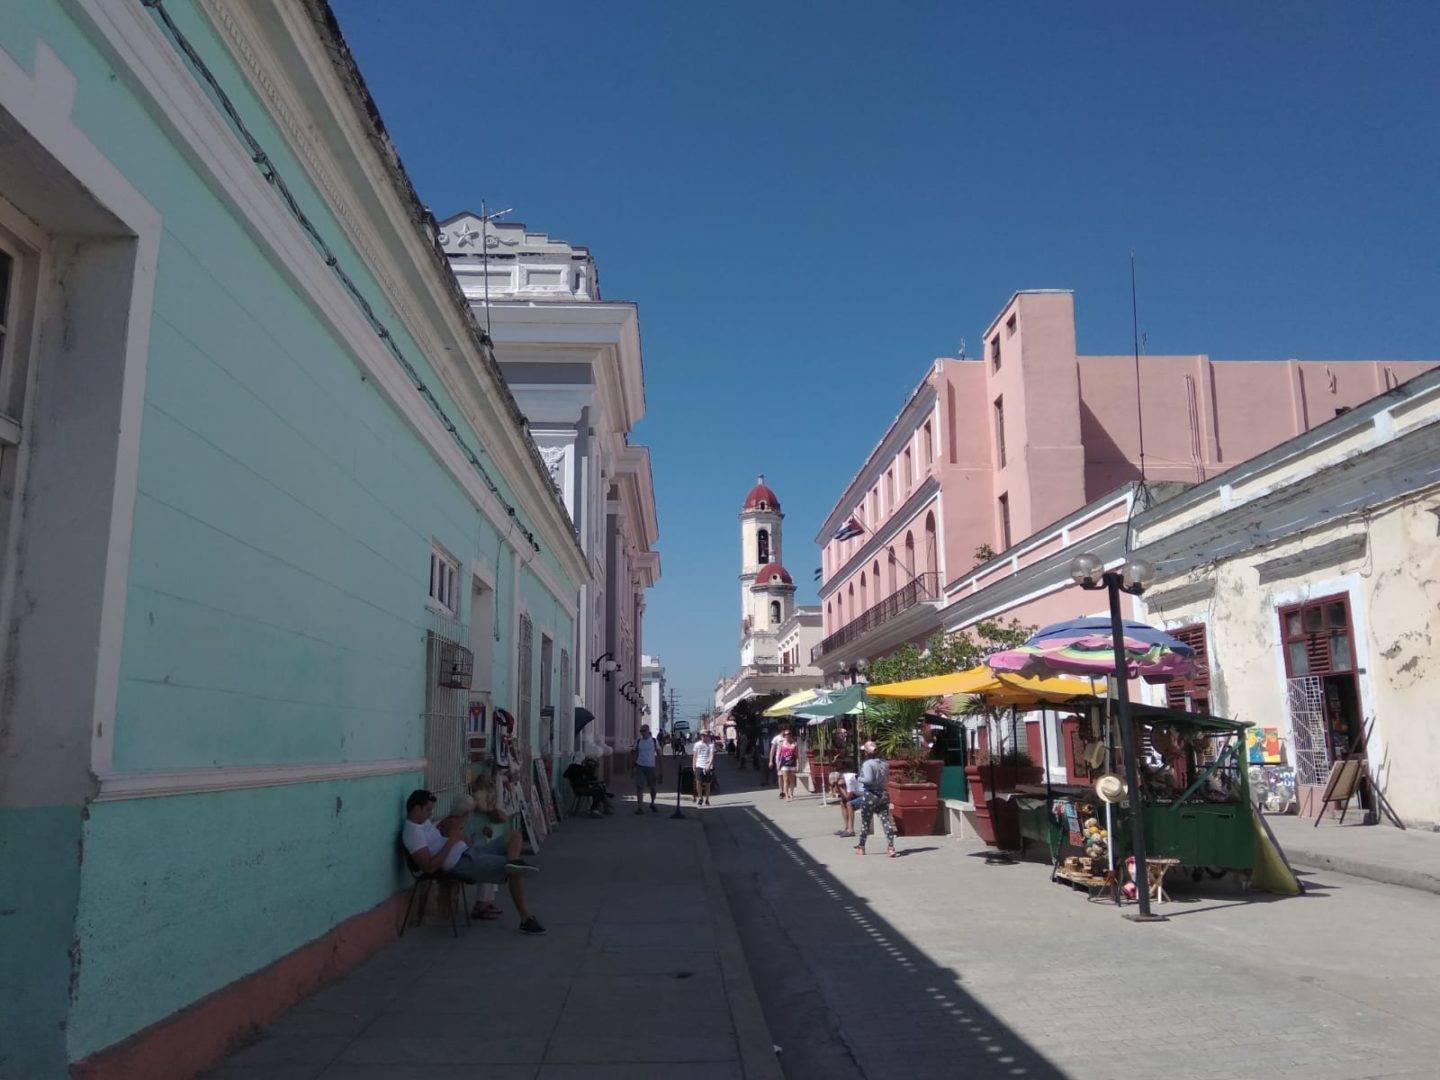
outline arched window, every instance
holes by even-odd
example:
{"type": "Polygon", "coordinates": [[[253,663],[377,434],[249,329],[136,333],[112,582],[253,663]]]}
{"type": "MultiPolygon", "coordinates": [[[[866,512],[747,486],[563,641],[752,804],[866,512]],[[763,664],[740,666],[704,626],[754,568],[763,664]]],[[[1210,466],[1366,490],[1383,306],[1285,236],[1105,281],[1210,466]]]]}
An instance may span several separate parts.
{"type": "Polygon", "coordinates": [[[936,526],[933,512],[927,514],[924,529],[925,557],[926,571],[932,574],[936,573],[938,569],[938,556],[936,526]]]}
{"type": "Polygon", "coordinates": [[[869,605],[869,601],[866,572],[862,570],[860,576],[860,610],[868,610],[869,605]]]}
{"type": "Polygon", "coordinates": [[[762,528],[758,530],[757,537],[757,562],[762,565],[770,563],[770,541],[769,534],[767,529],[762,528]]]}
{"type": "Polygon", "coordinates": [[[778,600],[771,600],[770,607],[771,622],[773,627],[778,627],[781,621],[781,613],[782,609],[781,604],[778,600]]]}
{"type": "Polygon", "coordinates": [[[893,595],[897,589],[897,585],[896,581],[897,575],[896,566],[898,561],[895,549],[892,544],[888,549],[887,567],[888,569],[888,592],[893,595]]]}
{"type": "Polygon", "coordinates": [[[833,630],[834,624],[834,617],[831,603],[827,601],[826,606],[825,625],[824,630],[827,635],[833,630]]]}
{"type": "Polygon", "coordinates": [[[856,618],[857,612],[855,606],[855,592],[853,580],[847,588],[847,609],[849,613],[849,620],[852,621],[856,618]]]}
{"type": "Polygon", "coordinates": [[[904,544],[904,563],[902,570],[908,577],[912,577],[916,574],[915,551],[915,544],[912,532],[907,531],[904,544]]]}
{"type": "Polygon", "coordinates": [[[887,594],[882,591],[880,566],[878,558],[872,564],[872,578],[876,602],[886,598],[887,594]]]}

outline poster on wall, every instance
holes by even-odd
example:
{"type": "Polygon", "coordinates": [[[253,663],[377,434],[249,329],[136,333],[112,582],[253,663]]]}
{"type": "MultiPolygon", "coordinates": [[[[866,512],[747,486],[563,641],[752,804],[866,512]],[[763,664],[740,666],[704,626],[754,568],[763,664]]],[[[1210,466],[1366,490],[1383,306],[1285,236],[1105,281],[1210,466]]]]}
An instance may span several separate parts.
{"type": "Polygon", "coordinates": [[[1246,729],[1247,762],[1252,765],[1280,765],[1283,761],[1283,751],[1278,727],[1253,728],[1246,729]]]}

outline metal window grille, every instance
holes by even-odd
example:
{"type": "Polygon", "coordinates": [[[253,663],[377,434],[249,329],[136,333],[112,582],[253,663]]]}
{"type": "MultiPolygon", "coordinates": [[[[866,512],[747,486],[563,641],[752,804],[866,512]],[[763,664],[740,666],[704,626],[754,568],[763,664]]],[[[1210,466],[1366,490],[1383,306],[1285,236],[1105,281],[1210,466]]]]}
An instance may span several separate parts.
{"type": "Polygon", "coordinates": [[[470,651],[450,637],[432,630],[426,632],[426,693],[424,714],[425,787],[438,795],[452,794],[464,789],[467,777],[466,732],[469,711],[468,674],[473,662],[470,651]],[[465,687],[451,686],[457,666],[463,666],[466,671],[465,687]]]}
{"type": "Polygon", "coordinates": [[[1323,708],[1323,682],[1319,676],[1301,676],[1287,680],[1288,707],[1291,723],[1291,732],[1297,778],[1301,784],[1320,785],[1327,781],[1331,765],[1323,708]]]}

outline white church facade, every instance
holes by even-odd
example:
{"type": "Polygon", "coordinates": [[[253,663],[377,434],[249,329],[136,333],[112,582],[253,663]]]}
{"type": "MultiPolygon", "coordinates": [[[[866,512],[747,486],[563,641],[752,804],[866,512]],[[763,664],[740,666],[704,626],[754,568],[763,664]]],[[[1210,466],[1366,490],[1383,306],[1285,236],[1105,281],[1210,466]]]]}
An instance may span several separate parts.
{"type": "Polygon", "coordinates": [[[717,711],[727,711],[747,698],[779,693],[786,694],[820,684],[820,671],[809,663],[811,648],[821,640],[821,619],[819,606],[796,606],[794,580],[783,564],[783,513],[779,498],[761,475],[744,500],[739,516],[741,547],[740,598],[741,602],[740,667],[737,673],[721,678],[716,687],[714,703],[717,711]]]}

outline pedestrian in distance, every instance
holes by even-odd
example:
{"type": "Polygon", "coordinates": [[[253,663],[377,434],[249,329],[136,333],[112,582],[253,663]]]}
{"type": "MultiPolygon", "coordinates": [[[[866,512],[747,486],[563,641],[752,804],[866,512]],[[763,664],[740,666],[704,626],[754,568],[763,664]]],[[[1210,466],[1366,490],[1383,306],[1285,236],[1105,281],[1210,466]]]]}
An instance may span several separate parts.
{"type": "Polygon", "coordinates": [[[641,727],[640,736],[635,745],[634,760],[636,791],[636,814],[643,814],[644,800],[644,791],[647,786],[650,797],[650,809],[653,814],[658,812],[656,805],[660,749],[658,741],[652,737],[648,724],[641,727]]]}
{"type": "Polygon", "coordinates": [[[862,790],[857,800],[861,816],[861,826],[855,851],[863,857],[867,840],[873,829],[873,820],[878,815],[887,840],[886,855],[893,858],[898,854],[894,846],[895,830],[891,814],[887,787],[888,775],[888,763],[878,756],[876,744],[871,740],[859,748],[865,760],[861,766],[858,778],[862,790]]]}
{"type": "Polygon", "coordinates": [[[694,778],[694,795],[696,803],[700,805],[710,805],[710,795],[714,774],[715,760],[717,749],[712,732],[704,731],[695,746],[692,755],[692,766],[694,778]]]}
{"type": "Polygon", "coordinates": [[[779,746],[788,732],[788,725],[781,725],[778,729],[766,742],[766,769],[765,782],[767,787],[772,775],[776,777],[780,796],[783,800],[784,794],[783,785],[779,782],[778,765],[776,759],[776,754],[779,746]]]}
{"type": "Polygon", "coordinates": [[[775,748],[775,760],[779,781],[781,799],[794,800],[800,751],[800,747],[793,732],[787,727],[783,729],[775,748]]]}

